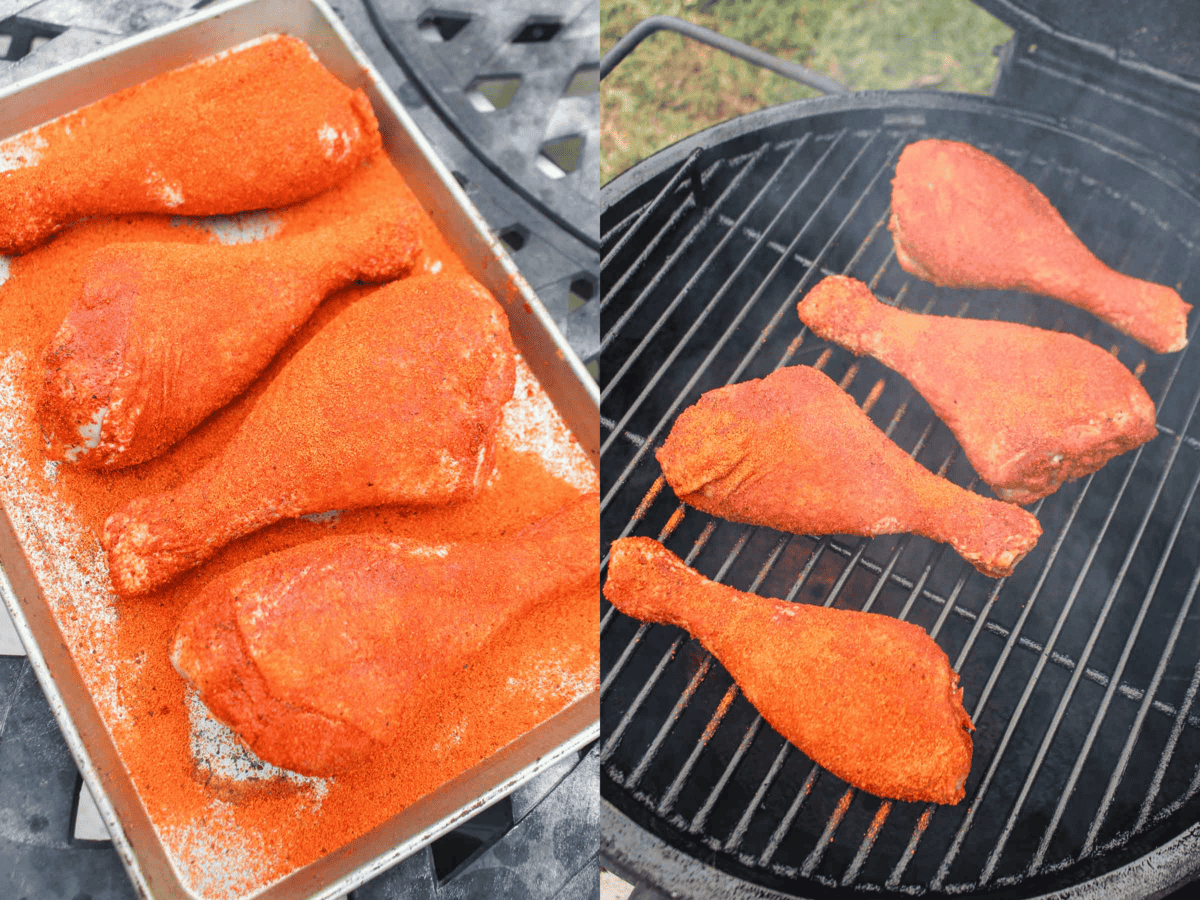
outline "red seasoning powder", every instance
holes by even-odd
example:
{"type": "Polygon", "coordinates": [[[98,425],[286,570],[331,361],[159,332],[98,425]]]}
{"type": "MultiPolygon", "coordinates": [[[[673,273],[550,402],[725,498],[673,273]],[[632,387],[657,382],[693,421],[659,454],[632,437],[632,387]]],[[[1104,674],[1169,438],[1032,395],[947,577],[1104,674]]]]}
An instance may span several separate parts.
{"type": "MultiPolygon", "coordinates": [[[[325,536],[375,531],[442,542],[500,534],[540,518],[599,483],[595,470],[557,415],[526,364],[518,359],[517,389],[501,425],[495,472],[479,496],[461,505],[415,513],[398,508],[379,507],[282,522],[236,542],[167,587],[138,599],[120,600],[112,593],[98,537],[107,516],[137,496],[169,489],[196,469],[227,441],[255,399],[285,361],[338,311],[373,289],[356,285],[329,298],[246,393],[215,414],[161,458],[118,472],[86,472],[47,461],[32,405],[41,381],[41,352],[81,289],[82,268],[92,250],[111,242],[151,240],[197,242],[297,233],[352,210],[366,178],[372,191],[389,191],[416,204],[407,186],[385,157],[377,156],[349,183],[293,208],[211,222],[148,215],[92,219],[68,228],[49,243],[11,261],[7,279],[0,287],[0,493],[56,619],[164,845],[191,890],[208,899],[248,895],[360,836],[599,686],[598,609],[592,588],[541,606],[505,628],[491,652],[481,655],[410,723],[388,753],[347,775],[326,779],[305,778],[265,765],[250,756],[227,728],[209,717],[167,660],[176,622],[187,601],[212,578],[250,559],[325,536]]],[[[413,271],[464,270],[424,212],[420,213],[423,251],[413,271]]]]}
{"type": "Polygon", "coordinates": [[[67,224],[87,215],[133,213],[217,214],[295,203],[338,184],[381,146],[377,120],[364,93],[347,88],[322,66],[307,45],[294,37],[268,35],[118,92],[36,128],[0,142],[0,253],[24,252],[67,224]]]}

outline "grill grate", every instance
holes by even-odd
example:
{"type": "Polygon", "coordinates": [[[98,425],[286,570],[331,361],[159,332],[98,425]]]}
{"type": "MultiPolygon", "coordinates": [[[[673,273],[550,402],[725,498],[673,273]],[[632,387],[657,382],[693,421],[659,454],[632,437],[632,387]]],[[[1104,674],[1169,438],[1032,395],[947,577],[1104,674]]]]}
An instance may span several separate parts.
{"type": "Polygon", "coordinates": [[[670,158],[607,189],[603,234],[602,546],[630,533],[656,537],[709,578],[766,596],[891,614],[923,625],[951,656],[977,729],[967,799],[956,808],[894,803],[858,792],[814,765],[765,725],[720,666],[678,628],[642,625],[604,605],[602,620],[602,791],[621,812],[692,857],[769,888],[808,895],[830,888],[984,894],[1016,884],[1041,891],[1078,884],[1145,854],[1200,819],[1200,717],[1194,707],[1200,680],[1200,616],[1192,610],[1199,580],[1200,363],[1193,350],[1160,358],[1083,313],[1053,301],[1023,295],[943,290],[910,278],[897,264],[886,224],[894,163],[903,145],[926,136],[966,140],[1002,158],[1041,188],[1098,255],[1132,274],[1179,286],[1185,298],[1198,295],[1196,205],[1166,179],[1084,139],[986,101],[875,99],[824,102],[793,121],[776,111],[676,147],[670,158]],[[984,578],[945,546],[904,534],[866,539],[790,535],[719,520],[678,503],[652,457],[677,415],[705,391],[795,364],[816,365],[840,383],[918,462],[966,487],[975,477],[946,428],[900,376],[807,334],[794,305],[824,274],[854,274],[887,301],[918,311],[1013,320],[1074,332],[1112,350],[1140,377],[1159,408],[1159,438],[1031,507],[1045,528],[1042,541],[1007,580],[984,578]]]}

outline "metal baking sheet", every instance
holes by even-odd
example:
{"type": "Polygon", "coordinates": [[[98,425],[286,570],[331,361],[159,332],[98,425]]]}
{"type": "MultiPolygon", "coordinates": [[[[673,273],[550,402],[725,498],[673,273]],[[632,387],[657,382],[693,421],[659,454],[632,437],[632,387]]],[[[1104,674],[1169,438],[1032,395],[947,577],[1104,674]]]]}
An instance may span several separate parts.
{"type": "MultiPolygon", "coordinates": [[[[157,29],[0,92],[0,138],[13,135],[164,72],[270,33],[286,33],[308,42],[325,66],[350,87],[361,87],[372,102],[389,156],[465,265],[505,305],[515,344],[594,465],[599,458],[599,393],[595,385],[497,239],[368,60],[323,0],[237,0],[212,6],[182,22],[157,29]]],[[[145,811],[114,744],[60,634],[53,615],[6,515],[0,512],[0,590],[39,681],[138,893],[149,898],[196,897],[182,882],[145,811]]],[[[599,737],[598,691],[593,691],[489,758],[469,769],[364,835],[251,895],[264,900],[337,897],[361,884],[599,737]]]]}

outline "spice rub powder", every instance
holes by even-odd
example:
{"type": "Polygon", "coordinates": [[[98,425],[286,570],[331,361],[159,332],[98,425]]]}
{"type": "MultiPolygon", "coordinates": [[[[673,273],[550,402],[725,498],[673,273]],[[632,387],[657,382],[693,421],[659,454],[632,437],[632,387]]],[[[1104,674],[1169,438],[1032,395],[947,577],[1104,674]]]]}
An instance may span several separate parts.
{"type": "MultiPolygon", "coordinates": [[[[416,206],[412,193],[385,155],[377,155],[340,187],[291,208],[214,220],[148,215],[92,218],[66,229],[49,243],[0,264],[0,497],[43,593],[153,825],[186,887],[203,897],[219,900],[249,895],[360,836],[598,687],[598,610],[593,589],[558,598],[506,627],[491,651],[443,686],[437,701],[413,717],[388,754],[347,775],[325,779],[305,778],[268,765],[250,755],[226,727],[212,719],[171,666],[167,655],[178,616],[188,601],[207,581],[252,558],[326,536],[373,531],[439,541],[499,536],[548,514],[583,492],[598,490],[598,475],[524,361],[518,358],[517,388],[501,422],[495,470],[481,494],[463,505],[417,512],[391,507],[338,511],[282,522],[234,543],[202,566],[148,596],[124,601],[113,594],[98,537],[106,517],[136,496],[171,489],[225,444],[264,387],[289,357],[339,311],[373,289],[357,285],[330,297],[246,392],[163,456],[130,469],[102,474],[47,462],[32,405],[41,383],[41,352],[80,291],[83,265],[92,251],[108,243],[146,240],[189,242],[255,240],[307,230],[354,210],[357,196],[386,192],[416,206]]],[[[423,210],[420,217],[423,249],[416,272],[462,272],[463,266],[423,210]]],[[[236,303],[236,298],[213,298],[213,303],[236,303]]]]}

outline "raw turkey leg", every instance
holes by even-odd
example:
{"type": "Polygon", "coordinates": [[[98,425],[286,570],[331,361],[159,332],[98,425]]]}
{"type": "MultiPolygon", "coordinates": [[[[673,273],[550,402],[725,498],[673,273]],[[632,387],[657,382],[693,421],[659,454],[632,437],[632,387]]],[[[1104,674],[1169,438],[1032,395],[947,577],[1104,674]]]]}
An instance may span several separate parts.
{"type": "Polygon", "coordinates": [[[856,787],[882,797],[953,804],[962,799],[972,757],[971,721],[962,704],[962,690],[945,654],[921,627],[882,615],[767,599],[715,583],[693,571],[657,542],[646,538],[626,538],[613,542],[604,594],[619,610],[638,619],[680,626],[697,638],[728,671],[744,694],[772,727],[817,763],[856,787]]]}
{"type": "Polygon", "coordinates": [[[802,366],[782,369],[766,377],[708,392],[679,416],[657,456],[666,478],[683,502],[722,518],[797,533],[872,535],[911,532],[948,543],[983,573],[994,577],[1010,574],[1017,562],[1034,546],[1042,531],[1036,519],[1019,507],[979,496],[929,472],[896,446],[831,379],[815,369],[802,366]]]}
{"type": "Polygon", "coordinates": [[[174,640],[171,659],[212,713],[235,729],[252,750],[268,762],[309,775],[328,775],[343,771],[384,750],[418,702],[452,681],[503,625],[535,606],[567,591],[599,587],[598,496],[592,494],[511,535],[487,542],[442,544],[372,535],[330,537],[253,560],[211,582],[185,609],[174,640]]]}
{"type": "Polygon", "coordinates": [[[159,76],[0,143],[0,254],[22,253],[82,216],[139,212],[207,215],[283,206],[319,194],[345,178],[381,146],[378,124],[364,92],[350,90],[325,69],[300,39],[274,35],[159,76]]]}
{"type": "Polygon", "coordinates": [[[364,196],[365,213],[297,236],[229,246],[164,243],[111,244],[96,252],[86,265],[83,290],[44,354],[45,373],[38,412],[50,457],[92,468],[115,468],[136,464],[158,455],[245,388],[329,293],[358,279],[381,282],[407,273],[420,247],[416,233],[416,211],[389,198],[364,196]]]}
{"type": "Polygon", "coordinates": [[[826,277],[799,305],[799,316],[818,336],[877,359],[906,377],[954,433],[976,471],[1004,501],[1026,504],[1055,491],[1061,484],[1099,469],[1110,459],[1151,439],[1156,435],[1154,403],[1138,380],[1111,354],[1076,336],[1012,323],[915,314],[879,303],[865,284],[847,276],[826,277]]]}
{"type": "Polygon", "coordinates": [[[928,139],[908,145],[901,154],[893,182],[891,228],[898,258],[905,271],[944,287],[1019,290],[1053,297],[1086,310],[1159,353],[1177,351],[1186,345],[1187,312],[1192,308],[1173,289],[1118,273],[1095,257],[1077,238],[1041,191],[999,160],[965,143],[928,139]]]}
{"type": "Polygon", "coordinates": [[[345,309],[301,348],[267,387],[228,444],[202,468],[171,492],[137,498],[107,519],[102,537],[115,590],[125,596],[149,591],[207,558],[224,544],[278,520],[321,511],[387,504],[434,506],[468,499],[480,489],[494,467],[494,441],[503,403],[511,398],[514,385],[514,351],[503,310],[483,287],[466,276],[417,276],[387,285],[345,309]]]}

